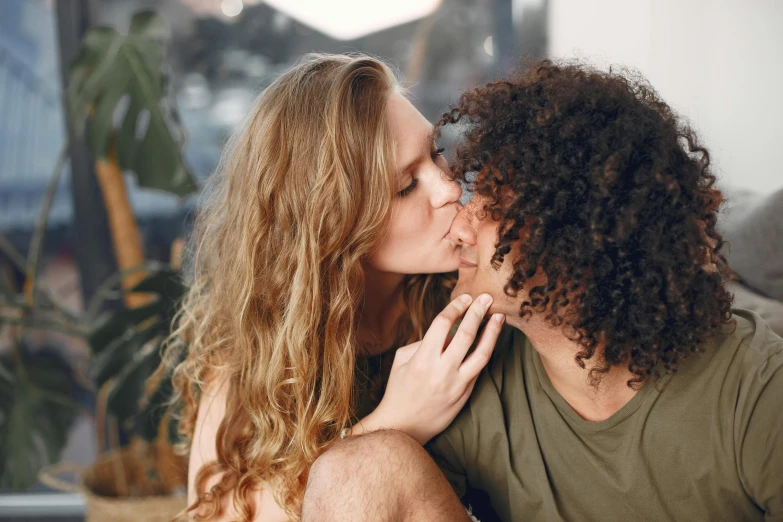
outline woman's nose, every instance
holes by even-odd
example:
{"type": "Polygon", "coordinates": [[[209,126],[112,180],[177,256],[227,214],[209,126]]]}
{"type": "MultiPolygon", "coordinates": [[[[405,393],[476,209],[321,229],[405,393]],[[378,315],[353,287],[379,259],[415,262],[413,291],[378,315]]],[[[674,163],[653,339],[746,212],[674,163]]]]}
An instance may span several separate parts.
{"type": "Polygon", "coordinates": [[[439,175],[431,196],[431,203],[434,208],[438,208],[458,201],[462,195],[462,187],[460,183],[443,175],[439,175]]]}

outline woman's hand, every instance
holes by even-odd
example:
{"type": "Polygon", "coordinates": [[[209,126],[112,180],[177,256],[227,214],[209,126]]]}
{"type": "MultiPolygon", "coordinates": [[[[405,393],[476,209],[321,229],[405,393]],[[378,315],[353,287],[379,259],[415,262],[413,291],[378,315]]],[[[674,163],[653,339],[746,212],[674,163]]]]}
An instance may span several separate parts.
{"type": "Polygon", "coordinates": [[[423,445],[449,425],[460,411],[470,395],[481,369],[488,363],[504,321],[503,314],[494,314],[488,322],[474,351],[467,355],[476,337],[480,324],[492,302],[492,297],[484,293],[471,305],[472,298],[466,294],[454,300],[436,317],[422,340],[397,350],[385,393],[381,402],[375,410],[352,429],[352,434],[384,428],[401,430],[423,445]],[[453,339],[448,336],[455,322],[467,312],[453,339]]]}

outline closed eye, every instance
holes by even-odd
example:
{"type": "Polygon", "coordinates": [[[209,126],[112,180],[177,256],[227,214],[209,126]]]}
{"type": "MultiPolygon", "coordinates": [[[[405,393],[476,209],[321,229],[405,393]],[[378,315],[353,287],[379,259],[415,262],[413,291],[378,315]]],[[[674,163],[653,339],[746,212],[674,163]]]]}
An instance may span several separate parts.
{"type": "Polygon", "coordinates": [[[411,193],[415,188],[418,184],[419,179],[417,178],[413,178],[413,179],[409,185],[403,189],[398,192],[398,197],[404,197],[411,193]]]}

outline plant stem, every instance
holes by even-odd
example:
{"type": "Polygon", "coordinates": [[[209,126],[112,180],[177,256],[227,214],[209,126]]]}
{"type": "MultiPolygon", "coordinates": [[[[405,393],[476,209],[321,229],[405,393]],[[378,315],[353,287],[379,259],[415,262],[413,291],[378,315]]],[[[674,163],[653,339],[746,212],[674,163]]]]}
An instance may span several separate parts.
{"type": "Polygon", "coordinates": [[[0,317],[5,323],[27,329],[51,330],[63,334],[80,339],[84,339],[88,333],[85,327],[67,322],[60,321],[56,318],[40,317],[33,319],[29,319],[30,315],[25,313],[24,309],[20,308],[11,308],[10,312],[5,309],[0,309],[0,317]]]}
{"type": "Polygon", "coordinates": [[[20,254],[9,240],[0,232],[0,248],[8,257],[18,270],[26,274],[26,262],[24,257],[20,254]]]}
{"type": "Polygon", "coordinates": [[[124,295],[125,291],[120,287],[122,279],[127,275],[135,272],[142,271],[146,272],[153,271],[159,271],[165,269],[168,265],[164,263],[153,260],[145,260],[142,264],[130,267],[126,269],[117,271],[102,282],[96,290],[92,298],[85,308],[86,316],[93,320],[100,310],[101,303],[107,299],[120,297],[124,295]]]}
{"type": "MultiPolygon", "coordinates": [[[[10,241],[0,232],[0,250],[4,252],[18,270],[27,276],[27,270],[25,258],[16,249],[10,241]]],[[[78,323],[79,321],[78,317],[67,309],[64,305],[60,304],[54,296],[43,287],[40,291],[42,296],[45,296],[48,302],[55,311],[66,317],[69,322],[78,323]]]]}
{"type": "Polygon", "coordinates": [[[48,183],[36,222],[34,232],[30,244],[26,267],[27,281],[25,285],[25,291],[28,305],[33,308],[37,295],[36,289],[38,280],[37,273],[48,223],[48,217],[51,210],[65,164],[68,159],[68,153],[71,143],[71,134],[69,134],[59,155],[52,174],[48,183]]]}

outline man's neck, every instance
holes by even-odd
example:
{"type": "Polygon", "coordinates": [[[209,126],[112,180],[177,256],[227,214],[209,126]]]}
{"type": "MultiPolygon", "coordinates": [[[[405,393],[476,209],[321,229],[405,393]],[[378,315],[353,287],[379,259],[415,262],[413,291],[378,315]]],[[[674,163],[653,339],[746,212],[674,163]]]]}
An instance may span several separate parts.
{"type": "Polygon", "coordinates": [[[393,336],[395,326],[403,310],[402,294],[405,275],[379,271],[365,265],[365,295],[359,327],[359,341],[374,354],[387,350],[393,336]]]}
{"type": "Polygon", "coordinates": [[[612,416],[633,398],[637,391],[626,385],[633,376],[624,366],[612,366],[608,372],[595,374],[600,380],[591,379],[590,370],[598,366],[601,359],[601,348],[596,349],[596,353],[590,359],[584,360],[585,368],[580,367],[575,360],[576,354],[581,350],[581,346],[564,335],[560,327],[554,327],[541,317],[535,315],[529,318],[508,317],[507,322],[523,332],[539,355],[546,373],[555,389],[579,416],[588,421],[602,421],[612,416]]]}

